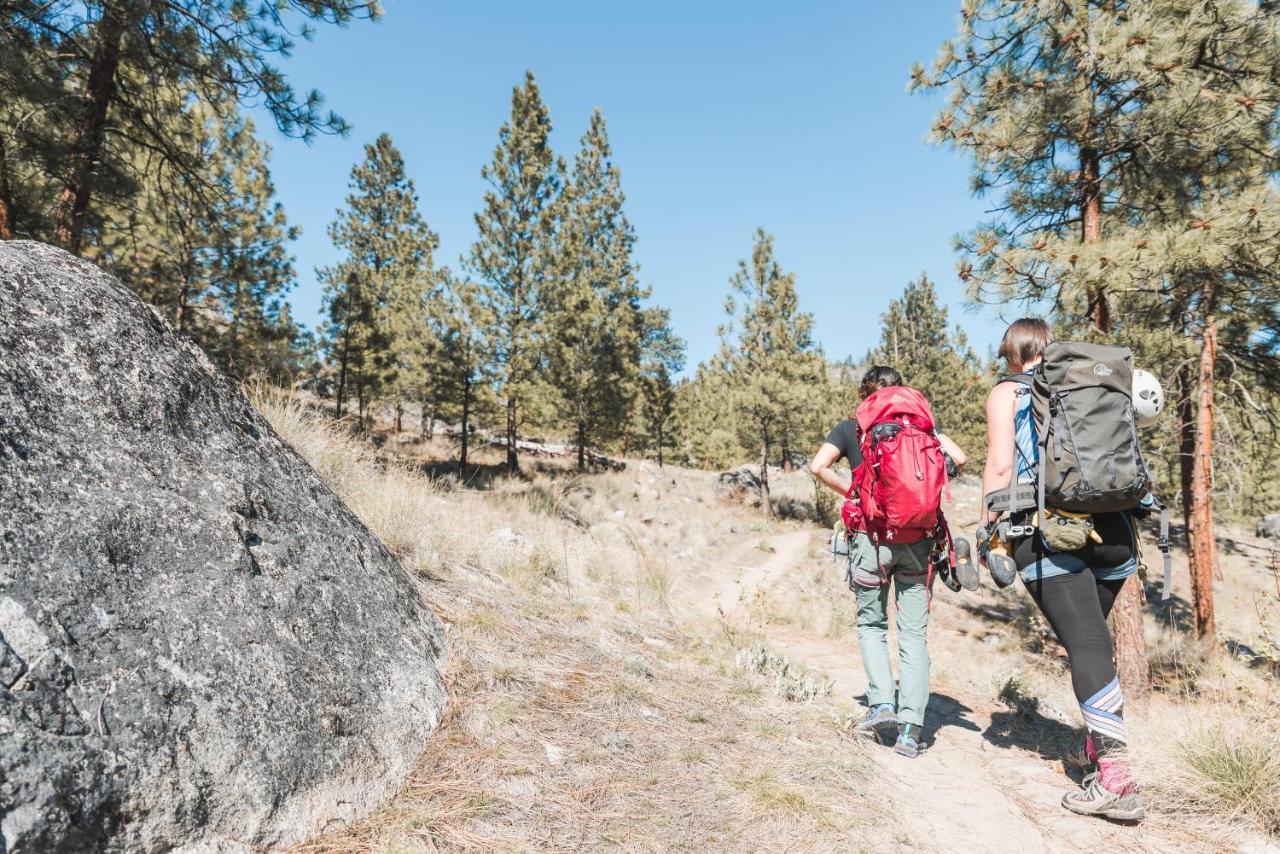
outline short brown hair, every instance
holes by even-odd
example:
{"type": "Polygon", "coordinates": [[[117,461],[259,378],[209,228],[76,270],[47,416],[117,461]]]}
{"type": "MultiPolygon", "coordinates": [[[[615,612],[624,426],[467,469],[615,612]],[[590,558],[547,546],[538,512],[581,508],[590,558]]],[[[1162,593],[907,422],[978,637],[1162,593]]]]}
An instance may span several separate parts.
{"type": "Polygon", "coordinates": [[[1006,362],[1011,369],[1020,370],[1029,362],[1042,355],[1047,346],[1054,340],[1050,325],[1044,319],[1033,317],[1026,317],[1014,321],[1007,329],[1002,339],[998,353],[1006,362]]]}
{"type": "Polygon", "coordinates": [[[887,366],[873,366],[865,373],[860,386],[861,397],[866,398],[876,391],[888,387],[901,385],[902,379],[900,373],[894,368],[887,366]]]}

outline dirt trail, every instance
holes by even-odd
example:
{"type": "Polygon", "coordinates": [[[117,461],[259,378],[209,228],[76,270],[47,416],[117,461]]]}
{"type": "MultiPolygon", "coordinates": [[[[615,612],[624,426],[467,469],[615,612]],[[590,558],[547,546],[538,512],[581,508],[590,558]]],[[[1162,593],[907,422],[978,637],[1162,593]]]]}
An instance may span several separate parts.
{"type": "MultiPolygon", "coordinates": [[[[1062,794],[1074,785],[1058,765],[1018,746],[994,744],[987,734],[996,732],[991,715],[1008,712],[984,699],[964,696],[962,691],[935,678],[926,724],[925,751],[915,761],[899,757],[887,747],[871,751],[882,772],[885,797],[902,823],[901,832],[892,834],[905,848],[956,851],[1170,851],[1180,847],[1152,821],[1135,828],[1070,814],[1058,805],[1062,794]]],[[[692,577],[679,598],[703,616],[717,616],[717,605],[728,620],[743,625],[749,618],[749,605],[757,594],[785,598],[787,581],[818,560],[825,534],[812,529],[767,536],[771,554],[746,543],[715,571],[692,577]]],[[[820,637],[788,625],[759,626],[773,646],[794,660],[829,676],[839,697],[862,697],[866,684],[855,641],[820,637]]],[[[851,595],[841,581],[839,567],[830,573],[831,596],[851,595]]],[[[946,644],[930,646],[935,663],[949,653],[946,644]]],[[[935,595],[952,595],[938,584],[935,595]]]]}

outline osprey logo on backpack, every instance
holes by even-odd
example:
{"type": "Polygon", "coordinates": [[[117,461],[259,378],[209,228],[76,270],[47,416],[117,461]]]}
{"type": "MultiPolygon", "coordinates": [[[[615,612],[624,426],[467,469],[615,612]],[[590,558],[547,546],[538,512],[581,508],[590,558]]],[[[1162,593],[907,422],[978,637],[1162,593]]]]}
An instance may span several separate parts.
{"type": "Polygon", "coordinates": [[[1112,375],[1114,371],[1104,363],[1100,362],[1093,368],[1093,373],[1099,376],[1104,377],[1112,375]]]}

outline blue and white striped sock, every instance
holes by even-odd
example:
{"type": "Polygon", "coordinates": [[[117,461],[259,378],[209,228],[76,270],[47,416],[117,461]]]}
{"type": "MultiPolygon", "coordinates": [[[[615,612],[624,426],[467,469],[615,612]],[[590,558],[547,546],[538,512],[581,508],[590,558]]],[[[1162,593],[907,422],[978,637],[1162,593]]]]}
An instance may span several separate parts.
{"type": "Polygon", "coordinates": [[[1117,676],[1113,678],[1106,686],[1080,705],[1086,727],[1092,732],[1121,743],[1127,742],[1122,714],[1123,697],[1117,676]]]}

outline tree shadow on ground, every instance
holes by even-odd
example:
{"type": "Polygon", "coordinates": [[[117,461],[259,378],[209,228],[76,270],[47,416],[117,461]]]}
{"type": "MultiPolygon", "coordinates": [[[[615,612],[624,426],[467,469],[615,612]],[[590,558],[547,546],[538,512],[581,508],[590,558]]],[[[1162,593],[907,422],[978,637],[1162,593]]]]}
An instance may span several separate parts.
{"type": "Polygon", "coordinates": [[[464,470],[455,459],[425,461],[419,464],[418,470],[432,480],[452,480],[464,488],[484,491],[492,488],[494,481],[510,476],[505,463],[468,463],[464,470]]]}
{"type": "Polygon", "coordinates": [[[980,726],[965,716],[973,710],[954,698],[944,694],[935,692],[931,693],[924,726],[923,741],[926,745],[931,745],[935,742],[938,732],[948,727],[954,727],[973,732],[981,731],[980,726]]]}
{"type": "Polygon", "coordinates": [[[1028,652],[1035,654],[1048,652],[1056,656],[1063,654],[1051,630],[1043,619],[1038,608],[1029,596],[1022,596],[1003,607],[999,607],[965,602],[960,605],[961,609],[991,626],[1013,634],[1028,652]]]}
{"type": "Polygon", "coordinates": [[[1144,588],[1146,603],[1146,611],[1153,616],[1156,622],[1177,631],[1187,633],[1193,631],[1193,612],[1191,602],[1185,598],[1172,593],[1168,600],[1162,600],[1162,584],[1145,583],[1144,588]]]}
{"type": "MultiPolygon", "coordinates": [[[[417,470],[431,479],[452,482],[465,489],[488,492],[499,480],[512,480],[528,483],[540,475],[555,480],[570,479],[582,474],[576,467],[541,459],[522,459],[518,470],[514,475],[509,472],[505,462],[468,462],[464,471],[456,459],[422,461],[416,466],[417,470]]],[[[588,467],[587,474],[604,470],[597,467],[588,467]]]]}
{"type": "Polygon", "coordinates": [[[1000,692],[999,698],[1007,708],[992,714],[991,724],[983,734],[988,743],[998,747],[1019,749],[1038,754],[1042,759],[1061,762],[1069,777],[1080,782],[1080,769],[1074,763],[1067,760],[1069,754],[1082,754],[1083,737],[1080,730],[1044,713],[1037,698],[1026,695],[1016,683],[1009,681],[1000,692]]]}

